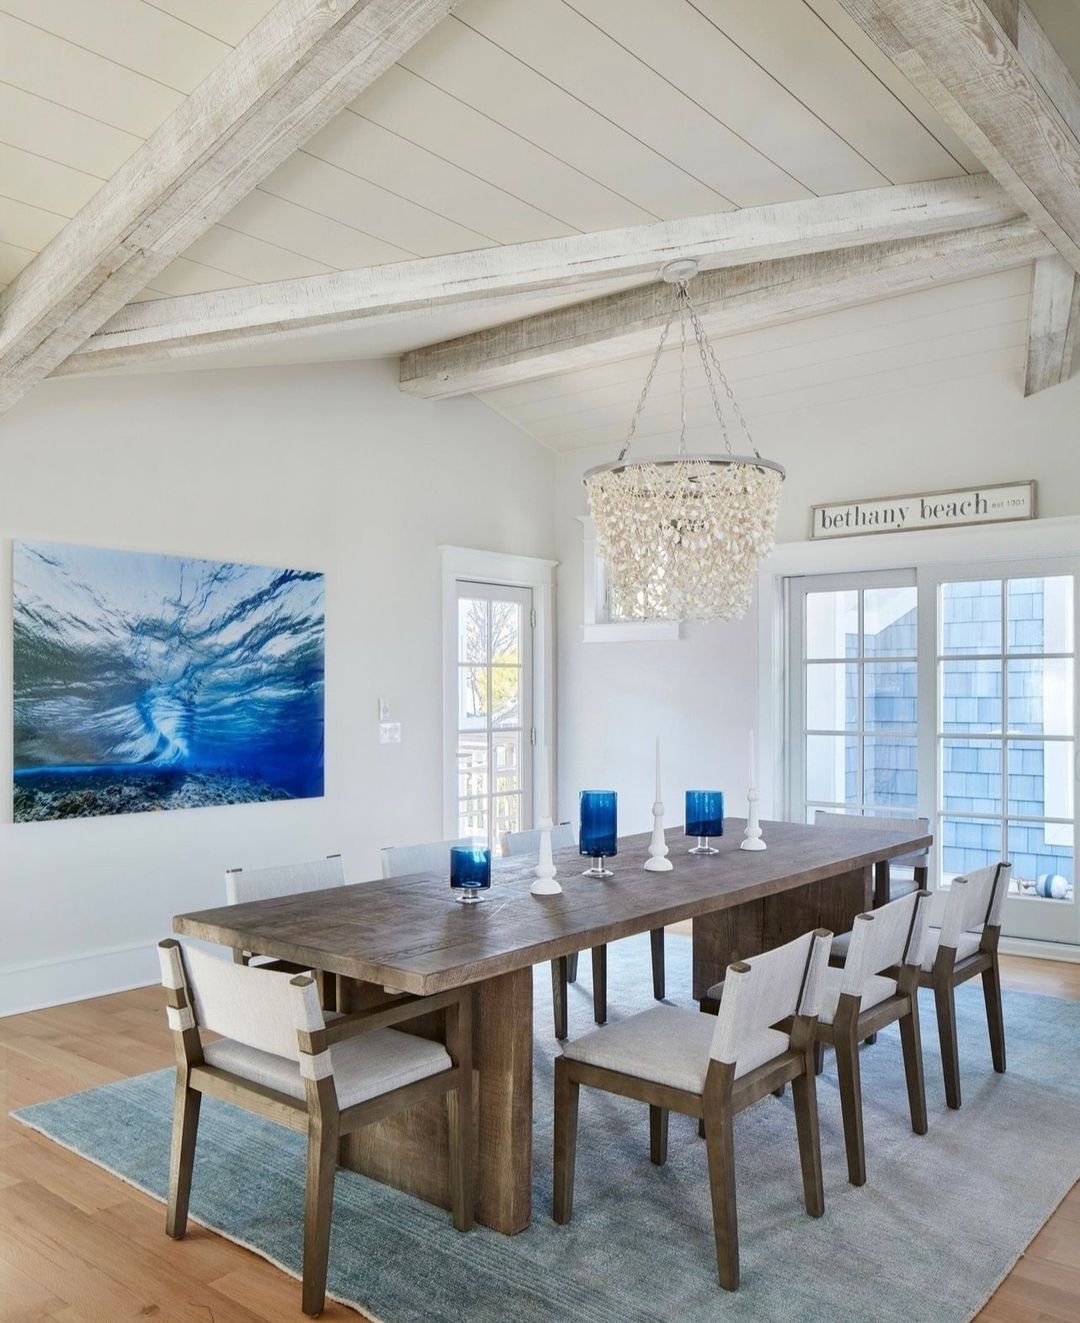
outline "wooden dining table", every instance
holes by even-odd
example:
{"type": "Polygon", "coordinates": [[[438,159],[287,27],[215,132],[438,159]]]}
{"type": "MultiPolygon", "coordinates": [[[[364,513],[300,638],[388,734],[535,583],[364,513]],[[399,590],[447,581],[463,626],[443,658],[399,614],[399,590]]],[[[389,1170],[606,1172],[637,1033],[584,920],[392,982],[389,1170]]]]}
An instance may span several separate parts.
{"type": "MultiPolygon", "coordinates": [[[[524,856],[495,861],[491,891],[483,905],[455,904],[446,874],[422,873],[178,915],[173,925],[175,933],[287,961],[338,976],[335,986],[354,1009],[403,993],[424,995],[467,984],[474,986],[474,1059],[477,1076],[477,1218],[494,1230],[514,1235],[531,1221],[533,1098],[533,965],[688,919],[693,920],[693,998],[700,1000],[733,960],[752,956],[820,926],[841,933],[874,902],[874,869],[890,859],[929,847],[933,837],[912,833],[764,822],[765,852],[740,851],[744,822],[730,818],[715,855],[689,855],[683,836],[669,832],[673,872],[644,872],[650,835],[622,837],[608,880],[582,876],[584,862],[575,851],[555,852],[561,895],[532,896],[534,859],[524,856]]],[[[443,1207],[449,1206],[448,1138],[445,1108],[427,1101],[350,1136],[342,1153],[343,1164],[443,1207]]],[[[417,1031],[435,1036],[440,1028],[438,1015],[417,1023],[417,1031]]],[[[642,986],[650,986],[649,961],[641,967],[642,986]]]]}

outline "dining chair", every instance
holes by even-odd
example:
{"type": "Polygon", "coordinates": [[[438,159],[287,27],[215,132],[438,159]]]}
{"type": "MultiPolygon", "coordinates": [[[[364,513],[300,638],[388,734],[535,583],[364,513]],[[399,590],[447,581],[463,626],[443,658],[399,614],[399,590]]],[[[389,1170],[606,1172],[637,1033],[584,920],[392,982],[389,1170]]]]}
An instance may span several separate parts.
{"type": "Polygon", "coordinates": [[[382,875],[384,879],[428,872],[438,873],[448,879],[450,867],[450,852],[453,847],[470,847],[476,843],[472,835],[460,838],[415,845],[384,847],[381,851],[382,875]]]}
{"type": "MultiPolygon", "coordinates": [[[[345,878],[341,854],[333,854],[317,860],[252,869],[234,868],[225,871],[226,902],[231,905],[344,886],[345,878]]],[[[240,965],[256,960],[264,968],[293,973],[305,972],[306,968],[284,960],[262,960],[257,954],[233,947],[233,960],[240,965]]],[[[326,1009],[334,1009],[338,1004],[338,992],[335,979],[323,971],[315,971],[322,1004],[326,1009]]]]}
{"type": "MultiPolygon", "coordinates": [[[[551,960],[552,989],[556,1038],[562,1042],[568,1035],[568,984],[577,981],[579,953],[575,952],[551,960]]],[[[601,1026],[607,1019],[607,945],[602,945],[591,949],[594,1021],[601,1026]]],[[[666,990],[664,928],[650,930],[653,989],[655,1000],[663,1000],[666,990]]],[[[502,842],[505,855],[538,854],[540,828],[527,831],[503,834],[502,842]]],[[[552,849],[572,848],[576,843],[572,824],[564,823],[552,829],[552,849]]]]}
{"type": "Polygon", "coordinates": [[[166,1231],[175,1240],[185,1235],[202,1095],[211,1095],[306,1135],[307,1163],[303,1242],[302,1308],[305,1314],[316,1317],[324,1307],[334,1186],[340,1138],[428,1098],[445,1096],[450,1136],[450,1196],[453,1225],[460,1231],[470,1230],[474,1220],[473,1155],[472,989],[466,987],[335,1018],[327,1025],[312,978],[232,963],[170,939],[159,943],[159,956],[177,1062],[166,1231]],[[445,1014],[445,1045],[392,1027],[437,1011],[445,1014]],[[203,1043],[201,1029],[224,1036],[203,1043]]]}
{"type": "Polygon", "coordinates": [[[679,1007],[661,1005],[567,1043],[555,1064],[555,1142],[553,1216],[556,1223],[567,1223],[572,1216],[580,1085],[642,1101],[649,1105],[651,1161],[660,1166],[666,1161],[670,1109],[704,1121],[719,1281],[729,1291],[739,1286],[739,1264],[733,1136],[733,1116],[791,1082],[806,1209],[810,1216],[822,1216],[824,1203],[814,1067],[814,1040],[831,934],[819,929],[783,946],[729,966],[716,1020],[679,1007]]]}
{"type": "Polygon", "coordinates": [[[859,1044],[891,1023],[899,1025],[912,1131],[919,1136],[927,1133],[927,1115],[918,1005],[918,990],[931,893],[920,889],[872,911],[856,916],[846,962],[842,969],[830,966],[826,971],[817,1028],[816,1065],[820,1072],[825,1044],[834,1047],[850,1183],[857,1187],[866,1183],[866,1170],[859,1044]]]}
{"type": "Polygon", "coordinates": [[[1006,1069],[1006,1052],[998,950],[1002,912],[1011,877],[1011,863],[1000,862],[953,879],[947,892],[941,928],[929,927],[923,953],[919,985],[933,989],[936,1010],[947,1106],[958,1110],[961,1102],[955,999],[956,986],[981,974],[994,1071],[1003,1074],[1006,1069]]]}

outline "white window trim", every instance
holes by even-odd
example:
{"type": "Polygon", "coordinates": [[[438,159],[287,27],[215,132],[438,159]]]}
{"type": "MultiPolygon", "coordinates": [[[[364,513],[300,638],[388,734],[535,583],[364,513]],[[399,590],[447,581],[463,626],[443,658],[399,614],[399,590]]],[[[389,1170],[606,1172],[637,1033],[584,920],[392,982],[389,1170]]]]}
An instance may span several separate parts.
{"type": "Polygon", "coordinates": [[[531,589],[536,620],[533,629],[533,722],[538,736],[533,751],[532,803],[534,823],[540,819],[545,781],[551,788],[551,802],[555,804],[554,742],[555,738],[553,585],[557,561],[448,545],[439,547],[442,563],[443,632],[442,647],[443,679],[443,832],[447,839],[458,837],[458,802],[454,755],[457,747],[457,583],[461,580],[531,589]]]}
{"type": "Polygon", "coordinates": [[[679,621],[611,621],[606,615],[597,597],[598,572],[604,567],[598,557],[595,524],[590,516],[577,516],[582,525],[583,547],[583,601],[584,605],[583,638],[584,643],[637,642],[677,640],[682,636],[679,621]]]}
{"type": "MultiPolygon", "coordinates": [[[[788,577],[912,567],[919,569],[977,561],[998,562],[1016,559],[1075,558],[1080,539],[1080,515],[985,526],[913,531],[900,538],[879,534],[813,542],[778,543],[758,577],[759,745],[761,752],[759,808],[762,817],[784,818],[788,813],[784,751],[790,728],[786,709],[785,636],[787,581],[788,577]]],[[[1080,945],[1003,937],[1000,948],[1007,952],[1080,962],[1080,945]]]]}

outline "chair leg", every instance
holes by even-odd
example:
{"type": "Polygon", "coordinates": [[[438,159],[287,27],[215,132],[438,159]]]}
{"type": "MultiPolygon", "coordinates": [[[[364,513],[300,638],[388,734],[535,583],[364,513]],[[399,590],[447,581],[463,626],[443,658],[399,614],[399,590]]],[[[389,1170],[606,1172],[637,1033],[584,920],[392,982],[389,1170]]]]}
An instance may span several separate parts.
{"type": "Polygon", "coordinates": [[[551,971],[554,1017],[554,1031],[556,1039],[560,1041],[567,1039],[568,1031],[567,985],[568,980],[567,957],[558,957],[551,960],[551,971]]]}
{"type": "Polygon", "coordinates": [[[732,1117],[728,1109],[707,1108],[704,1119],[719,1283],[727,1290],[736,1290],[739,1284],[739,1257],[732,1117]]]}
{"type": "Polygon", "coordinates": [[[169,1193],[165,1233],[176,1240],[185,1236],[202,1093],[188,1087],[186,1075],[178,1071],[175,1092],[170,1169],[169,1193]]]}
{"type": "Polygon", "coordinates": [[[923,1064],[917,993],[917,989],[911,992],[911,1010],[901,1018],[899,1023],[912,1128],[914,1133],[924,1136],[928,1128],[923,1064]]]}
{"type": "Polygon", "coordinates": [[[572,983],[577,982],[578,972],[578,966],[579,952],[574,952],[567,957],[567,982],[572,983]]]}
{"type": "Polygon", "coordinates": [[[601,1025],[605,1023],[607,1018],[607,946],[593,947],[591,954],[592,962],[594,1017],[595,1022],[601,1025]]]}
{"type": "Polygon", "coordinates": [[[808,1063],[806,1071],[791,1082],[804,1191],[804,1199],[807,1212],[811,1217],[821,1217],[824,1211],[823,1179],[820,1140],[820,1132],[816,1094],[816,1079],[808,1063]]]}
{"type": "Polygon", "coordinates": [[[961,1107],[961,1098],[954,988],[950,982],[939,980],[934,982],[934,993],[947,1106],[955,1111],[961,1107]]]}
{"type": "Polygon", "coordinates": [[[834,1046],[848,1165],[849,1181],[853,1186],[862,1186],[866,1179],[860,1068],[858,1054],[858,1043],[852,1033],[837,1032],[834,1046]]]}
{"type": "Polygon", "coordinates": [[[452,1218],[455,1229],[464,1232],[471,1230],[474,1224],[473,1150],[473,1105],[472,1072],[470,1068],[460,1087],[447,1091],[446,1100],[449,1133],[450,1185],[452,1218]]]}
{"type": "Polygon", "coordinates": [[[668,1120],[669,1114],[666,1108],[650,1105],[649,1109],[650,1129],[650,1160],[655,1165],[661,1166],[666,1163],[668,1152],[668,1120]]]}
{"type": "Polygon", "coordinates": [[[329,1124],[322,1118],[314,1116],[309,1119],[305,1206],[302,1305],[303,1313],[311,1317],[318,1316],[324,1308],[334,1189],[339,1137],[337,1123],[329,1124]]]}
{"type": "Polygon", "coordinates": [[[576,1158],[576,1151],[580,1084],[570,1077],[568,1064],[564,1058],[558,1058],[555,1064],[554,1159],[553,1219],[558,1225],[569,1222],[572,1214],[576,1158]]]}
{"type": "Polygon", "coordinates": [[[663,928],[650,930],[653,989],[653,995],[656,1000],[663,1000],[666,991],[665,954],[665,936],[663,928]]]}
{"type": "Polygon", "coordinates": [[[814,1066],[815,1074],[819,1076],[823,1074],[824,1070],[825,1056],[825,1047],[823,1042],[819,1040],[814,1043],[814,1066]]]}
{"type": "Polygon", "coordinates": [[[998,1073],[1006,1073],[1006,1055],[1000,975],[996,951],[992,966],[982,973],[982,979],[992,1056],[994,1070],[998,1073]]]}

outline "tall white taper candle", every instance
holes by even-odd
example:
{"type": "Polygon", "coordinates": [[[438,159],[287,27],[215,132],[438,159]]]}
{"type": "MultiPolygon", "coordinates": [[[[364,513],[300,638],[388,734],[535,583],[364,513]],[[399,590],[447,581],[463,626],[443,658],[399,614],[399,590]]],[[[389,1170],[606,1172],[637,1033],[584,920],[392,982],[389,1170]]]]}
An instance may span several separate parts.
{"type": "Polygon", "coordinates": [[[661,785],[661,754],[660,737],[657,735],[655,743],[655,789],[654,802],[658,802],[662,801],[661,785]]]}

